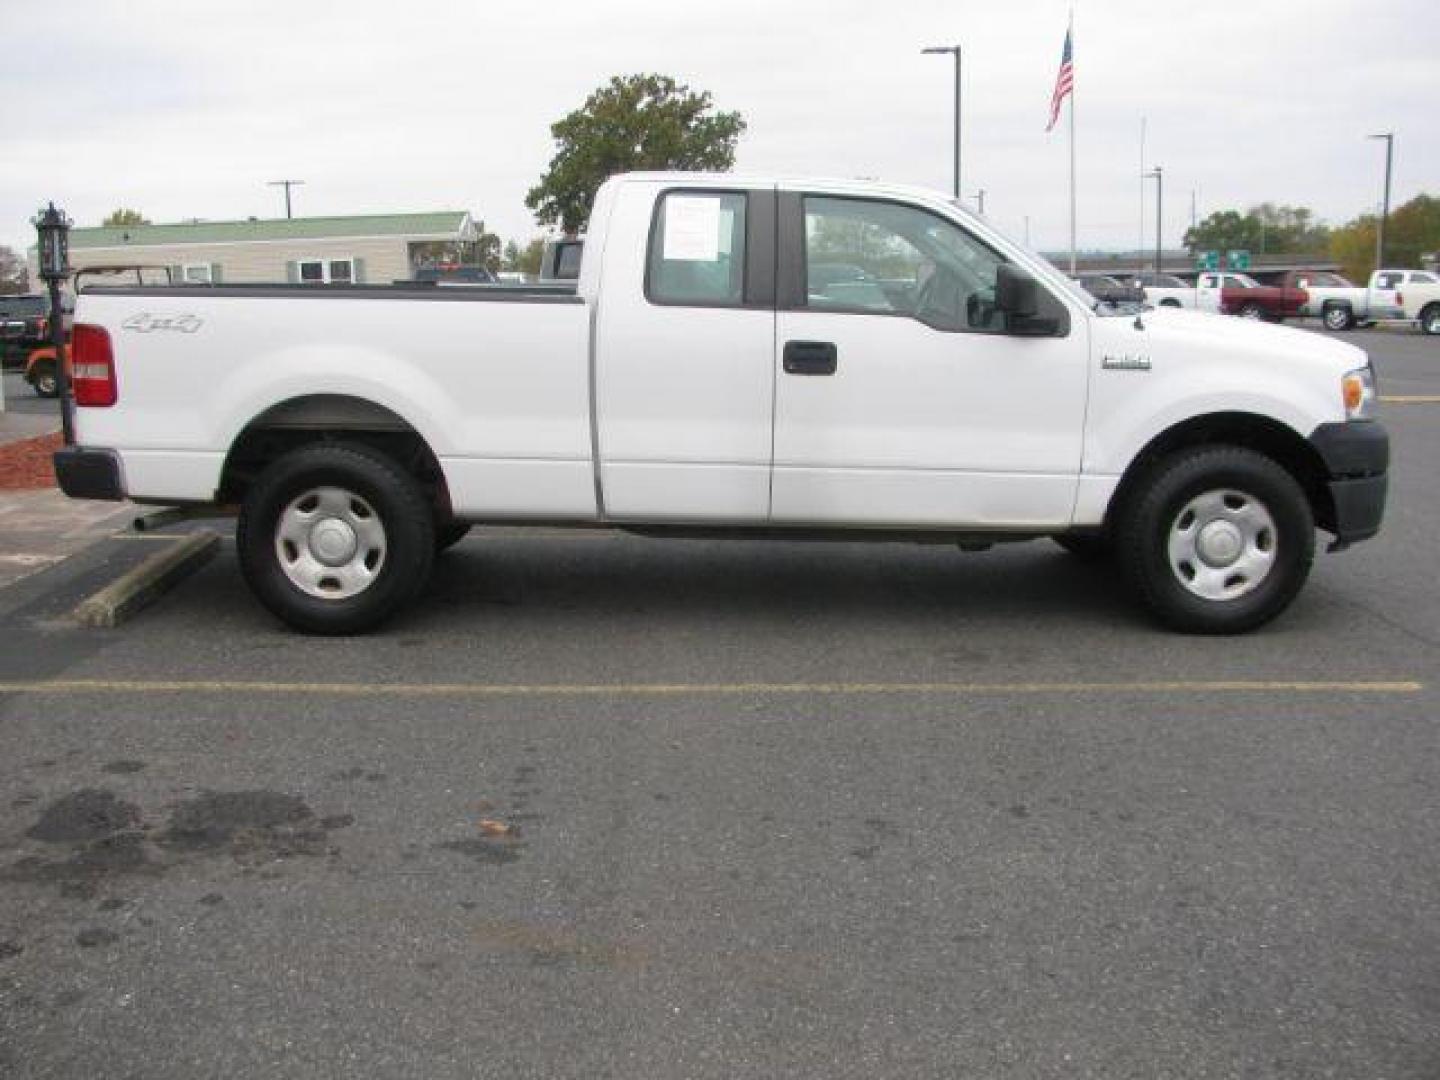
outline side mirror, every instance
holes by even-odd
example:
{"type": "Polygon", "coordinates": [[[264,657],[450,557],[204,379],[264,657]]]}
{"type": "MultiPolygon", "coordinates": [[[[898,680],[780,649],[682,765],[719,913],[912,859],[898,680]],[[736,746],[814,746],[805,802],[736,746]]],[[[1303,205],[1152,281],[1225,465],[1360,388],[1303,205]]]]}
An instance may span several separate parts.
{"type": "Polygon", "coordinates": [[[995,304],[997,309],[1013,318],[1025,319],[1035,316],[1038,305],[1037,283],[1025,270],[1003,262],[997,268],[995,292],[995,304]]]}

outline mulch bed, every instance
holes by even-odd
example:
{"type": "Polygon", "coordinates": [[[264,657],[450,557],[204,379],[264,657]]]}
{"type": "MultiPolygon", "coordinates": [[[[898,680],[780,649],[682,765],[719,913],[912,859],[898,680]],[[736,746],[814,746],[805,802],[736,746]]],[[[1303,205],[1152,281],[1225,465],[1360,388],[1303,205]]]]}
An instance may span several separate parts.
{"type": "Polygon", "coordinates": [[[56,482],[51,456],[62,444],[62,436],[57,433],[11,443],[0,447],[0,490],[36,489],[54,487],[56,482]]]}

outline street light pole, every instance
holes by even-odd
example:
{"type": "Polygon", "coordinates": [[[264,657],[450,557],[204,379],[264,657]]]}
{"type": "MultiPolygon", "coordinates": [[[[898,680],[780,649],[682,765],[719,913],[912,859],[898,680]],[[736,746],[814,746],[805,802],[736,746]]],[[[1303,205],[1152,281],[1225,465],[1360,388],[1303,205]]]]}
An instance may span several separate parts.
{"type": "Polygon", "coordinates": [[[68,254],[68,235],[72,221],[51,203],[32,220],[38,234],[37,257],[39,275],[48,287],[50,302],[49,327],[54,356],[57,395],[60,409],[64,446],[75,445],[71,391],[70,365],[66,361],[66,349],[62,286],[71,273],[68,254]]]}
{"type": "Polygon", "coordinates": [[[1163,213],[1163,171],[1162,166],[1156,165],[1153,170],[1145,175],[1156,180],[1157,186],[1156,209],[1155,248],[1155,273],[1158,277],[1162,271],[1162,235],[1163,213]]]}
{"type": "Polygon", "coordinates": [[[959,44],[951,46],[929,47],[922,49],[922,54],[953,54],[955,63],[954,102],[953,192],[956,199],[960,199],[961,187],[961,143],[962,113],[962,51],[959,44]]]}
{"type": "Polygon", "coordinates": [[[1372,139],[1383,139],[1386,143],[1386,153],[1384,191],[1381,216],[1378,224],[1377,239],[1376,270],[1383,269],[1385,262],[1385,236],[1390,202],[1394,132],[1388,132],[1369,136],[1372,139]]]}

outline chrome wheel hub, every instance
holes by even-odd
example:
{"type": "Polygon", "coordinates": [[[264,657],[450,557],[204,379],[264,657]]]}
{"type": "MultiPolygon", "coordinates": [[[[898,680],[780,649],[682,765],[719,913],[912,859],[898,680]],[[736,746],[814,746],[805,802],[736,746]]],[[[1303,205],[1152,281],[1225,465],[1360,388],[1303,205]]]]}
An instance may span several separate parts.
{"type": "Polygon", "coordinates": [[[287,505],[278,518],[275,534],[275,548],[280,567],[292,584],[310,596],[336,600],[351,598],[371,587],[383,567],[387,549],[386,529],[370,503],[356,493],[337,487],[316,487],[301,494],[287,505]]]}
{"type": "Polygon", "coordinates": [[[1233,600],[1259,587],[1273,569],[1276,557],[1277,529],[1268,508],[1252,495],[1231,489],[1208,491],[1190,500],[1175,517],[1168,536],[1168,558],[1177,580],[1189,593],[1207,600],[1233,600]]]}

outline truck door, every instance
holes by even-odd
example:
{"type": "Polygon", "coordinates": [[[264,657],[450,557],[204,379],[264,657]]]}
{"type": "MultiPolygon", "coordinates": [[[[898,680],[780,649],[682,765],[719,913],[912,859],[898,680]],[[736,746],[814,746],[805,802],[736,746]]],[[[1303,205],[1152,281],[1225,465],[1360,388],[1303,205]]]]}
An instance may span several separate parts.
{"type": "Polygon", "coordinates": [[[1222,294],[1221,275],[1214,273],[1202,273],[1197,277],[1196,304],[1197,309],[1202,311],[1217,312],[1221,310],[1221,298],[1222,294]]]}
{"type": "Polygon", "coordinates": [[[936,527],[952,526],[1039,527],[1067,524],[1072,516],[1080,467],[1089,346],[1086,323],[1040,284],[1043,314],[1055,320],[1050,336],[1012,335],[994,306],[996,275],[1005,257],[947,217],[920,207],[881,199],[781,192],[776,354],[776,407],[772,521],[788,524],[828,523],[936,527]]]}
{"type": "Polygon", "coordinates": [[[1378,271],[1372,276],[1369,294],[1369,319],[1392,319],[1399,318],[1403,315],[1399,295],[1405,276],[1402,271],[1378,271]]]}
{"type": "Polygon", "coordinates": [[[602,277],[595,317],[593,369],[596,433],[604,514],[608,519],[654,522],[764,522],[769,515],[773,416],[775,189],[657,183],[622,184],[608,223],[604,250],[585,255],[602,259],[602,277]]]}

